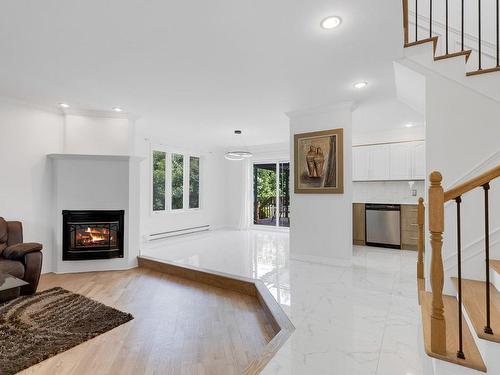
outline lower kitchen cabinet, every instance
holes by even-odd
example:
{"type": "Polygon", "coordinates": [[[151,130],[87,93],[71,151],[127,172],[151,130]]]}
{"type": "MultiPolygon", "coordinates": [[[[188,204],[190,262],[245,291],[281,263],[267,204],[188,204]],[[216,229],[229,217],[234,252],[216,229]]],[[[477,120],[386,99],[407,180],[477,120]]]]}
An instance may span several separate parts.
{"type": "Polygon", "coordinates": [[[358,245],[365,245],[365,204],[359,203],[354,203],[353,206],[353,244],[358,245]]]}
{"type": "Polygon", "coordinates": [[[401,205],[401,248],[405,250],[417,250],[418,242],[418,205],[401,205]]]}

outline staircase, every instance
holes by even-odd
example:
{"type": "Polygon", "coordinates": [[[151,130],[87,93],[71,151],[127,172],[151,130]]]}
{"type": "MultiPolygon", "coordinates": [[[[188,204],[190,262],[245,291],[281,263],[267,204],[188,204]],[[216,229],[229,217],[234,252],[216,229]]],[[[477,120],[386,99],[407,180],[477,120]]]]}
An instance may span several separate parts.
{"type": "MultiPolygon", "coordinates": [[[[437,360],[433,367],[434,375],[449,374],[475,374],[479,373],[500,374],[500,260],[490,258],[490,182],[500,176],[500,165],[447,191],[442,188],[442,175],[438,172],[433,172],[430,176],[430,185],[428,195],[428,220],[431,243],[431,251],[430,277],[431,291],[425,291],[424,270],[424,231],[425,223],[423,198],[419,200],[419,236],[417,270],[417,277],[422,316],[422,321],[425,349],[428,355],[437,360]],[[484,269],[485,281],[462,278],[462,226],[461,222],[462,214],[461,207],[462,197],[478,189],[484,194],[484,205],[481,216],[484,221],[484,248],[485,264],[484,269]],[[447,233],[456,231],[457,241],[457,274],[452,280],[456,290],[456,296],[443,295],[444,273],[442,252],[445,223],[445,206],[447,202],[455,203],[456,215],[456,223],[446,223],[447,233]]],[[[479,214],[467,212],[467,216],[479,214]]]]}
{"type": "Polygon", "coordinates": [[[500,72],[500,19],[499,0],[419,0],[403,0],[403,15],[404,47],[408,48],[424,44],[431,44],[433,49],[433,60],[437,61],[463,57],[465,64],[474,63],[466,73],[467,77],[496,72],[500,72]],[[469,61],[472,54],[474,58],[474,62],[469,61]]]}

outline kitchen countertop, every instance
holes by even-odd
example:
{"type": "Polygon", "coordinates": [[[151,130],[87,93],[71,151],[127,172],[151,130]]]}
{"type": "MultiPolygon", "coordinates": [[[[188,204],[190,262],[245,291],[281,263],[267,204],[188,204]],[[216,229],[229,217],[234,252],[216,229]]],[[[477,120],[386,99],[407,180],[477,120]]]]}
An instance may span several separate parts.
{"type": "Polygon", "coordinates": [[[418,198],[414,198],[416,199],[401,200],[397,201],[385,201],[381,202],[373,201],[363,202],[357,201],[353,201],[353,204],[391,204],[410,205],[417,205],[418,203],[418,198]]]}

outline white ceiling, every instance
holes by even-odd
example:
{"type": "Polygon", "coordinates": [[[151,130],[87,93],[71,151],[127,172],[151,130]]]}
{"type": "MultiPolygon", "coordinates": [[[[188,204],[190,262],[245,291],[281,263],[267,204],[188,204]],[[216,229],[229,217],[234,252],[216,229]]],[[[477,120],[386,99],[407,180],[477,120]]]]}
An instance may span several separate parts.
{"type": "Polygon", "coordinates": [[[0,94],[48,106],[64,101],[70,103],[73,108],[106,110],[117,105],[139,116],[145,131],[173,138],[169,143],[202,142],[211,146],[226,146],[234,142],[233,129],[244,129],[245,144],[256,144],[282,142],[288,139],[288,122],[284,112],[345,100],[355,100],[394,93],[394,83],[392,61],[402,56],[401,3],[393,0],[195,0],[39,0],[3,0],[0,4],[0,94]],[[332,13],[344,18],[341,27],[331,32],[318,27],[321,20],[332,13]],[[352,82],[366,79],[370,84],[362,93],[353,89],[352,82]]]}

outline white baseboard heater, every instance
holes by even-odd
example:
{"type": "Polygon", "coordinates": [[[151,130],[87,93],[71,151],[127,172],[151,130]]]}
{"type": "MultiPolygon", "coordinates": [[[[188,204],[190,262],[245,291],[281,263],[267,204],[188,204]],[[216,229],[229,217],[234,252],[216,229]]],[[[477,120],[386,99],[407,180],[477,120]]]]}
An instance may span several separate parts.
{"type": "Polygon", "coordinates": [[[201,225],[203,226],[198,226],[180,229],[162,232],[157,233],[153,233],[148,236],[148,240],[151,241],[167,238],[172,237],[201,232],[210,230],[210,225],[201,225]]]}

